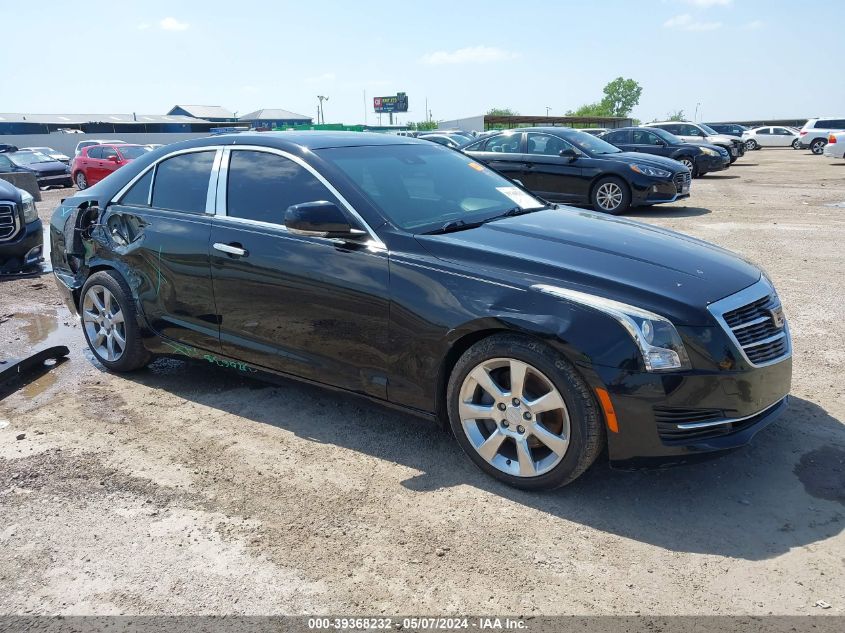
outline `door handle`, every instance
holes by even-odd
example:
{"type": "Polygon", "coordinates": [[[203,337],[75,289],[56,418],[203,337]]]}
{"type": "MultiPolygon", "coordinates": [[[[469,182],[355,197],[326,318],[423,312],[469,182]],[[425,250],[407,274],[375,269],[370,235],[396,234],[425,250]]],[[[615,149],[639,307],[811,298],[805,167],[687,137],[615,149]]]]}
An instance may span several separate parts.
{"type": "Polygon", "coordinates": [[[233,256],[244,257],[248,255],[247,251],[241,247],[233,244],[214,243],[213,248],[215,249],[233,256]]]}

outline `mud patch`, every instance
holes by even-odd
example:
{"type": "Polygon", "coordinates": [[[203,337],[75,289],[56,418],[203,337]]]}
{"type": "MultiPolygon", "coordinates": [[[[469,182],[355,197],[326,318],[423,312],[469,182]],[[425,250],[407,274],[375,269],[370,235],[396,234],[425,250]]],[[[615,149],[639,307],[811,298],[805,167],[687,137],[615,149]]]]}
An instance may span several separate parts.
{"type": "Polygon", "coordinates": [[[829,445],[804,454],[795,468],[794,472],[802,483],[807,493],[816,498],[839,502],[845,506],[845,450],[829,445]]]}

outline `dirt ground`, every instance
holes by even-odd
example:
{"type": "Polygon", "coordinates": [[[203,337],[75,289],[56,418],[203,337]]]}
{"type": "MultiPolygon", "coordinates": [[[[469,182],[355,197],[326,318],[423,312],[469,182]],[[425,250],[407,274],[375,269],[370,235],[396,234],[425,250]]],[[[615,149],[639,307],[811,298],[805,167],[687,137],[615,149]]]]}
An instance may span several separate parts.
{"type": "MultiPolygon", "coordinates": [[[[18,357],[46,344],[67,343],[71,359],[0,401],[0,614],[472,614],[845,614],[845,303],[845,164],[789,149],[751,152],[729,170],[694,181],[691,200],[629,215],[718,243],[764,265],[780,292],[795,340],[793,398],[789,411],[743,450],[709,463],[657,472],[617,473],[600,461],[574,485],[551,493],[533,494],[506,488],[477,471],[448,436],[428,423],[348,397],[293,383],[270,386],[210,365],[165,360],[128,377],[106,374],[87,352],[79,325],[61,305],[51,274],[0,282],[0,356],[18,357]]],[[[38,210],[45,221],[64,191],[46,192],[38,210]]]]}

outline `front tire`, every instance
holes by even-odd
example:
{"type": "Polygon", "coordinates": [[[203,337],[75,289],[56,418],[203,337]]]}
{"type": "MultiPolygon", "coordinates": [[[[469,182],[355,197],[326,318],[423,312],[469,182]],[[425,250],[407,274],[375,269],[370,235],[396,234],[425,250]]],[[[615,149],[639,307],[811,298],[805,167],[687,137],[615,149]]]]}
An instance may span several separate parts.
{"type": "Polygon", "coordinates": [[[87,188],[88,184],[87,179],[84,173],[80,171],[75,175],[74,180],[78,189],[83,190],[87,188]]]}
{"type": "Polygon", "coordinates": [[[695,161],[692,157],[684,156],[676,159],[689,169],[692,177],[695,178],[699,176],[699,173],[695,163],[695,161]]]}
{"type": "Polygon", "coordinates": [[[631,194],[630,189],[626,183],[620,178],[616,177],[605,177],[598,181],[594,186],[591,195],[591,202],[594,210],[614,215],[618,215],[623,213],[628,210],[631,202],[631,194]]]}
{"type": "Polygon", "coordinates": [[[810,148],[811,152],[815,155],[819,155],[823,154],[827,141],[823,139],[816,139],[811,143],[810,148]]]}
{"type": "Polygon", "coordinates": [[[512,486],[529,490],[551,489],[571,483],[594,462],[604,446],[604,430],[598,408],[588,386],[564,357],[544,343],[514,334],[497,334],[479,342],[465,352],[452,370],[447,389],[447,406],[451,428],[461,448],[482,471],[512,486]]]}
{"type": "Polygon", "coordinates": [[[80,314],[86,341],[98,361],[110,371],[121,372],[133,371],[147,365],[150,360],[150,354],[142,345],[137,317],[138,313],[134,299],[126,282],[115,271],[107,270],[95,273],[89,277],[82,289],[80,305],[80,314]]]}

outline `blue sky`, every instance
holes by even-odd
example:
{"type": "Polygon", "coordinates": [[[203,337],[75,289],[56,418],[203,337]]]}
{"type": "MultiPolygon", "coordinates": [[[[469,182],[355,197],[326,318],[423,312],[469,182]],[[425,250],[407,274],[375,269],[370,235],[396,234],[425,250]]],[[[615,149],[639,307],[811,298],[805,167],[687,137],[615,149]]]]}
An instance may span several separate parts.
{"type": "Polygon", "coordinates": [[[523,114],[556,114],[600,98],[603,84],[619,75],[636,79],[643,87],[643,96],[633,115],[647,121],[680,108],[691,118],[699,102],[700,119],[713,120],[840,115],[845,111],[845,86],[841,66],[845,41],[841,36],[845,18],[844,0],[559,0],[465,0],[381,3],[323,0],[221,2],[88,0],[75,9],[67,1],[15,3],[0,0],[5,50],[17,53],[3,60],[4,87],[0,112],[117,112],[164,113],[176,103],[223,105],[242,114],[256,109],[279,107],[315,117],[318,94],[330,96],[325,108],[327,122],[363,123],[366,91],[369,123],[375,122],[371,98],[403,91],[409,94],[412,121],[424,119],[426,97],[435,120],[480,114],[493,106],[511,107],[523,114]]]}

